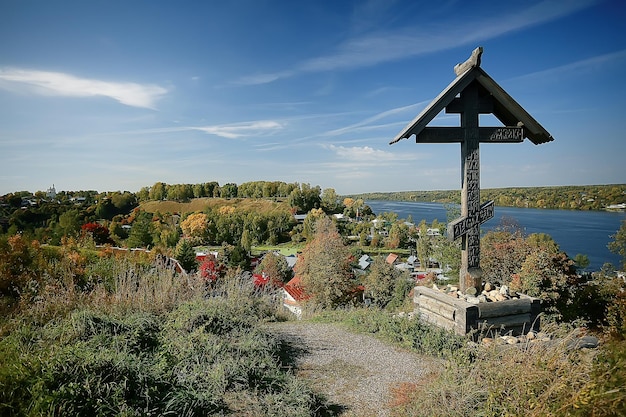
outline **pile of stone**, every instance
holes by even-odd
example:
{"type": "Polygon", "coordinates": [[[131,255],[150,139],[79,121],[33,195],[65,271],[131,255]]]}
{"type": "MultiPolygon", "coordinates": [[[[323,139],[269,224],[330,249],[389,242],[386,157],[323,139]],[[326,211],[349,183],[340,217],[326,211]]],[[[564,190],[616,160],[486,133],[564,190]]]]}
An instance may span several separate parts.
{"type": "Polygon", "coordinates": [[[505,285],[499,286],[486,282],[483,286],[483,291],[478,295],[476,288],[472,287],[468,288],[465,292],[460,291],[458,287],[453,285],[448,284],[446,287],[439,288],[435,283],[432,288],[450,296],[464,300],[471,304],[475,304],[491,302],[495,302],[514,299],[519,299],[519,295],[510,293],[509,287],[505,285]]]}

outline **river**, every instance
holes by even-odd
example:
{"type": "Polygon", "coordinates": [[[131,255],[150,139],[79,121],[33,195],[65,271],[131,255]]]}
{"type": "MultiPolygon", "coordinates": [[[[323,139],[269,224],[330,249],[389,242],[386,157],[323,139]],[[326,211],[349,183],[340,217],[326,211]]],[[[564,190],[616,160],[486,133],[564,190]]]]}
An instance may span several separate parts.
{"type": "MultiPolygon", "coordinates": [[[[503,207],[496,207],[494,217],[482,225],[481,229],[482,233],[492,230],[502,224],[503,220],[508,223],[512,221],[519,225],[526,234],[537,233],[545,233],[551,236],[563,251],[572,259],[576,254],[583,254],[588,256],[590,264],[587,270],[595,271],[600,269],[604,263],[609,262],[618,267],[621,263],[620,257],[608,250],[607,245],[612,239],[610,236],[615,234],[621,226],[621,222],[626,219],[626,212],[557,210],[503,207]]],[[[417,225],[423,218],[429,224],[436,219],[444,224],[447,220],[446,210],[443,204],[437,203],[405,202],[395,201],[365,201],[374,213],[393,212],[397,214],[399,219],[406,219],[410,216],[417,225]]]]}

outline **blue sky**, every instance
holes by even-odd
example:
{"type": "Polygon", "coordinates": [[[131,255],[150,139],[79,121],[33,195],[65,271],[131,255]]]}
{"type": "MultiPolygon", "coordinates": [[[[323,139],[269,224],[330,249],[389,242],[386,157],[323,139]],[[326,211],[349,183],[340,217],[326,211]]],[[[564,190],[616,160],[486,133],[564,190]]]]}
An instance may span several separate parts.
{"type": "MultiPolygon", "coordinates": [[[[453,65],[466,60],[474,48],[483,45],[482,68],[551,133],[556,141],[537,146],[527,140],[520,144],[485,144],[481,146],[481,183],[483,188],[529,186],[625,183],[626,148],[624,114],[626,107],[626,6],[621,0],[515,1],[364,1],[251,0],[247,1],[65,1],[0,0],[0,194],[21,190],[42,191],[54,184],[58,190],[137,191],[156,182],[176,183],[272,181],[299,182],[334,189],[341,194],[381,191],[456,189],[460,188],[460,144],[416,144],[413,138],[391,145],[387,143],[454,79],[453,65]]],[[[441,114],[430,125],[458,126],[458,115],[441,114]]],[[[496,119],[484,115],[481,125],[500,125],[496,119]]]]}

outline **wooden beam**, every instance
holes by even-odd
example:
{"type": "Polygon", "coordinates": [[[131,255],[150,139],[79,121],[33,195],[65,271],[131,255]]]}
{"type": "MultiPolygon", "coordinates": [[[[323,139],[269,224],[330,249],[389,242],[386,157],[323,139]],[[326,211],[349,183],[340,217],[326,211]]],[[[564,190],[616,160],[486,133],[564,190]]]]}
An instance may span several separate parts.
{"type": "MultiPolygon", "coordinates": [[[[521,143],[524,139],[524,131],[522,127],[479,127],[479,140],[483,143],[521,143]]],[[[463,139],[463,129],[460,127],[425,127],[416,137],[416,143],[460,143],[463,139]]]]}
{"type": "Polygon", "coordinates": [[[523,314],[531,312],[531,299],[513,299],[497,302],[485,303],[479,304],[478,310],[479,310],[479,319],[511,315],[523,314]]]}

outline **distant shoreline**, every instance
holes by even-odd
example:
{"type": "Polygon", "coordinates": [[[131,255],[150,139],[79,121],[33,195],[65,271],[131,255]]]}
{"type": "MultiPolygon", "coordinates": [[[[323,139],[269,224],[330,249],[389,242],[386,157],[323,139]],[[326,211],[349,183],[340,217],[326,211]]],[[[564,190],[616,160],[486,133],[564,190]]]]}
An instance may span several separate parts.
{"type": "MultiPolygon", "coordinates": [[[[481,189],[481,199],[485,201],[494,200],[496,206],[523,208],[561,209],[587,211],[626,211],[626,184],[610,184],[608,185],[560,186],[538,187],[518,187],[487,189],[481,189]]],[[[460,190],[436,190],[428,191],[375,192],[371,193],[349,194],[344,197],[359,198],[365,200],[418,202],[428,202],[446,204],[460,204],[460,190]]]]}

